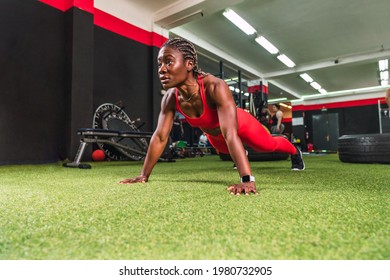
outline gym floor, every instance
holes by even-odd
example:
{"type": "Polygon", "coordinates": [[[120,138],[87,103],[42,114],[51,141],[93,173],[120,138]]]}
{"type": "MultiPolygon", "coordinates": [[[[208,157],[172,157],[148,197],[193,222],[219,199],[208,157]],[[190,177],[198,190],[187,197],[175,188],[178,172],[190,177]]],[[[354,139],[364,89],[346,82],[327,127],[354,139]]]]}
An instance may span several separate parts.
{"type": "Polygon", "coordinates": [[[232,169],[232,162],[222,161],[217,155],[180,159],[175,163],[158,163],[148,184],[120,185],[119,180],[139,174],[142,162],[92,162],[92,170],[63,168],[61,162],[56,164],[0,166],[1,181],[0,186],[1,213],[0,222],[0,259],[18,260],[47,259],[72,260],[91,259],[136,259],[140,260],[161,259],[171,260],[180,259],[290,259],[294,260],[313,259],[357,260],[378,259],[385,260],[390,258],[389,231],[390,218],[388,182],[390,178],[387,165],[342,163],[336,154],[319,156],[305,155],[306,170],[302,172],[291,172],[289,160],[250,163],[256,177],[259,196],[232,196],[226,190],[226,186],[237,181],[237,171],[232,169]]]}

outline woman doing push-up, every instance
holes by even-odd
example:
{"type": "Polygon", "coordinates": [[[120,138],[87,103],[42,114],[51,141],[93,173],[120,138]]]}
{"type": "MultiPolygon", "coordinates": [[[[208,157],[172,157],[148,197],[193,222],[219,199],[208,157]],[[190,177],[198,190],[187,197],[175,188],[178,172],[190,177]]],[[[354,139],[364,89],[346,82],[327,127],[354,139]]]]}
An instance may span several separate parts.
{"type": "Polygon", "coordinates": [[[266,152],[279,152],[291,154],[292,170],[304,170],[305,166],[302,157],[301,151],[283,137],[273,137],[265,129],[256,118],[244,110],[237,108],[229,88],[224,81],[210,74],[206,74],[199,69],[196,50],[191,42],[182,38],[175,38],[169,40],[163,45],[158,54],[158,73],[162,86],[167,91],[162,100],[157,127],[151,139],[141,173],[138,177],[123,180],[119,183],[124,184],[142,182],[147,182],[154,166],[162,154],[167,143],[174,120],[175,112],[179,111],[186,119],[191,126],[198,127],[205,132],[210,143],[220,153],[230,154],[237,168],[241,179],[238,183],[231,185],[227,189],[232,194],[257,194],[254,175],[252,173],[243,143],[257,151],[266,152]]]}

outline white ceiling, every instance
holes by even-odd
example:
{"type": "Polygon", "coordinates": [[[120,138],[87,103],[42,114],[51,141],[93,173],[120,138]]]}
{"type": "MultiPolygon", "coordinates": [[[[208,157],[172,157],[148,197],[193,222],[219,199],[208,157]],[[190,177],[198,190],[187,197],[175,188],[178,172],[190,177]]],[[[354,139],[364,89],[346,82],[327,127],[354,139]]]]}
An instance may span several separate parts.
{"type": "Polygon", "coordinates": [[[224,62],[225,75],[232,77],[237,76],[237,70],[240,70],[244,79],[268,78],[270,92],[269,99],[285,97],[290,100],[319,93],[298,76],[305,71],[328,92],[334,92],[379,86],[378,77],[378,59],[390,58],[390,0],[178,0],[128,0],[153,11],[155,23],[171,29],[171,36],[179,35],[190,39],[197,45],[200,55],[200,65],[203,70],[214,74],[219,73],[219,60],[224,62]],[[228,21],[222,14],[224,8],[231,8],[248,21],[257,31],[257,35],[263,35],[285,54],[295,62],[295,68],[288,68],[254,41],[256,35],[248,36],[228,21]]]}

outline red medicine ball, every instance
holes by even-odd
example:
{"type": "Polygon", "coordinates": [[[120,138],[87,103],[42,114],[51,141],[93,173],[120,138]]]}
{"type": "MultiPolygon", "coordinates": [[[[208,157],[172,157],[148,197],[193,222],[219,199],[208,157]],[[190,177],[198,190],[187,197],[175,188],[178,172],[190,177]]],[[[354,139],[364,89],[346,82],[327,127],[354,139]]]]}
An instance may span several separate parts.
{"type": "Polygon", "coordinates": [[[105,155],[104,151],[103,151],[99,149],[98,149],[94,151],[93,150],[92,157],[93,161],[103,161],[105,159],[105,155]]]}

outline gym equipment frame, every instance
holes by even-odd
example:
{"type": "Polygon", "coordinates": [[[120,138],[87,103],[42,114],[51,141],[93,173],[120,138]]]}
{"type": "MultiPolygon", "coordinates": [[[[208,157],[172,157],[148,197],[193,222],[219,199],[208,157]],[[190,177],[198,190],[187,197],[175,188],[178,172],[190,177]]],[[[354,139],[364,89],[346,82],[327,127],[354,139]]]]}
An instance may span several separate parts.
{"type": "MultiPolygon", "coordinates": [[[[79,147],[73,162],[63,164],[64,167],[70,167],[86,169],[92,168],[90,164],[82,164],[81,161],[88,144],[97,144],[98,147],[103,150],[107,157],[114,160],[123,160],[127,159],[138,160],[143,160],[147,153],[148,145],[146,138],[151,138],[153,132],[141,132],[139,129],[123,110],[123,108],[110,103],[106,103],[101,105],[96,109],[93,120],[93,128],[82,128],[77,131],[77,134],[81,136],[79,147]]],[[[160,157],[160,161],[175,161],[168,157],[164,158],[160,157]]]]}
{"type": "MultiPolygon", "coordinates": [[[[146,150],[136,149],[120,143],[120,139],[129,138],[150,138],[153,134],[148,132],[132,131],[117,131],[105,129],[86,128],[82,128],[77,131],[78,135],[81,135],[80,144],[74,160],[73,162],[67,163],[64,164],[64,167],[76,167],[84,169],[88,169],[92,167],[88,164],[84,164],[80,163],[86,148],[88,144],[95,143],[99,145],[105,145],[112,146],[125,155],[137,156],[141,159],[146,156],[146,150]],[[119,141],[115,141],[114,139],[119,139],[119,141]]],[[[167,160],[162,158],[159,160],[165,161],[167,160]]]]}

